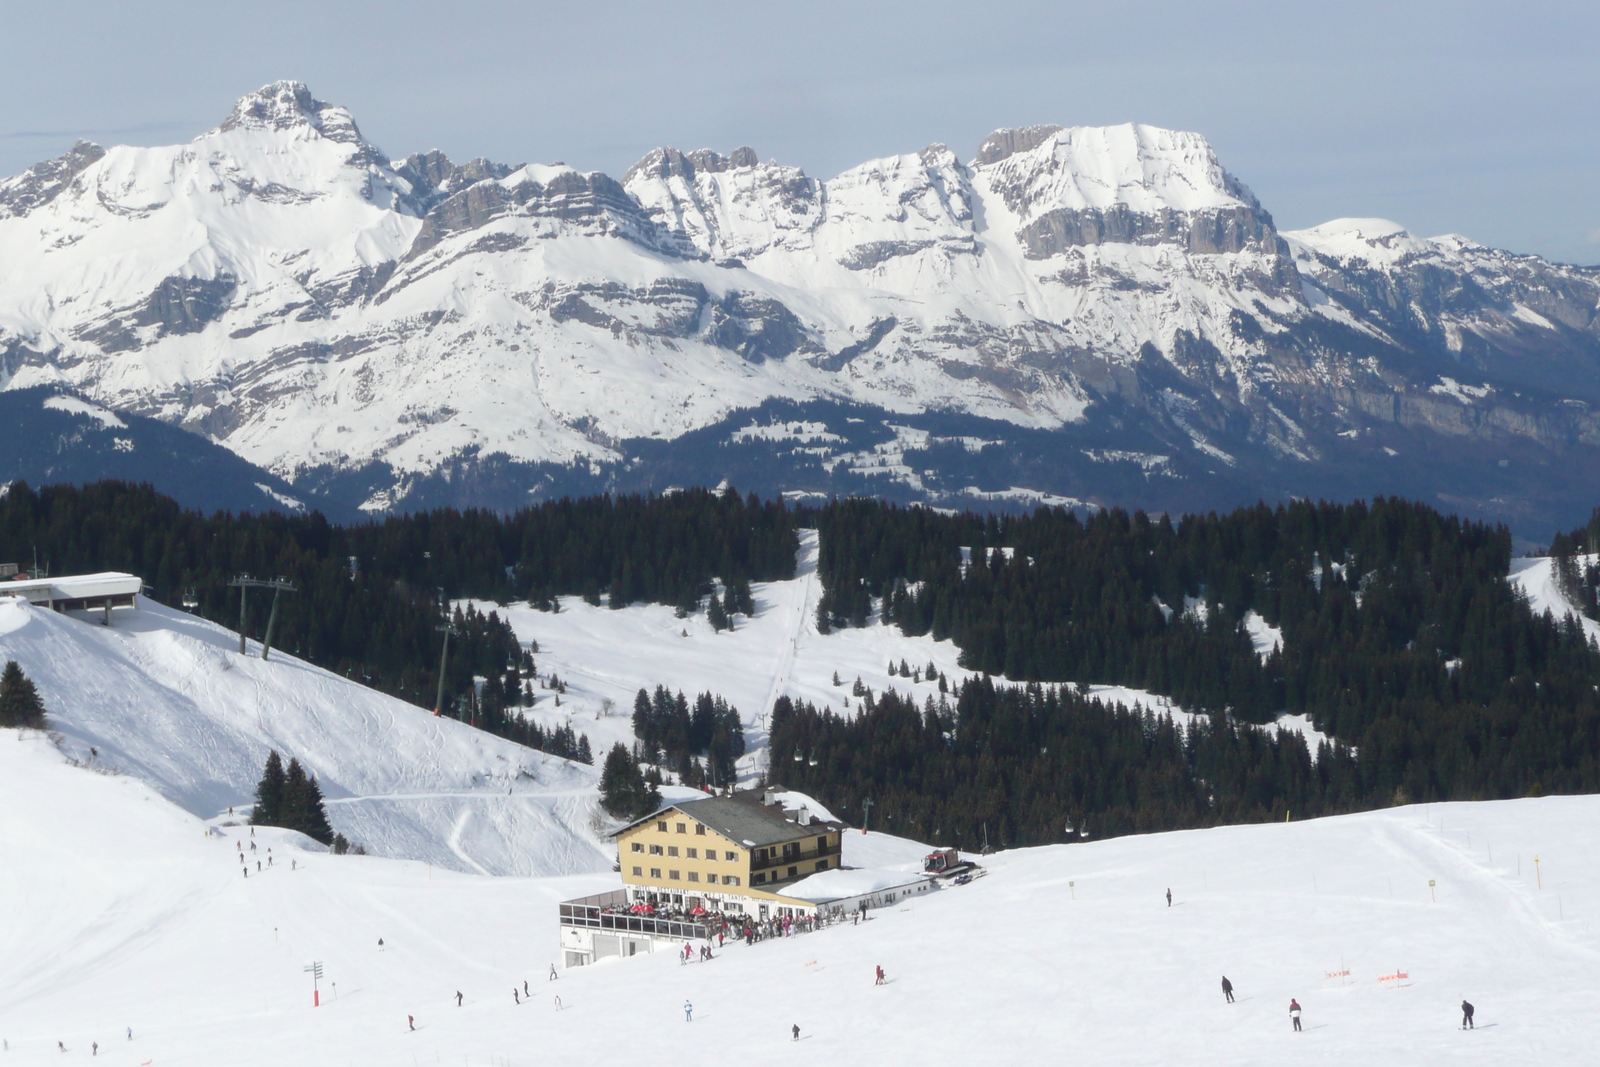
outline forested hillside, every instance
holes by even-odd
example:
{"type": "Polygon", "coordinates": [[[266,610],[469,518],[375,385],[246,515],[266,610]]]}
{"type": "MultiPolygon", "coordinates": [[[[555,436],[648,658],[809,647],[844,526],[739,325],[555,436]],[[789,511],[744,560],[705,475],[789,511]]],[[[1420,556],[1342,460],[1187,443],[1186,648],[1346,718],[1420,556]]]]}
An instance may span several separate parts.
{"type": "Polygon", "coordinates": [[[861,500],[835,502],[817,512],[826,590],[818,626],[861,624],[874,605],[903,631],[955,639],[967,667],[1019,681],[1105,682],[1145,688],[1213,717],[1212,725],[1184,739],[1049,690],[965,690],[939,729],[885,697],[876,710],[848,724],[798,708],[779,749],[842,744],[851,760],[796,764],[799,779],[822,793],[890,790],[909,817],[960,826],[964,843],[981,820],[1017,826],[1018,840],[1056,839],[1028,809],[1051,795],[1056,813],[1092,812],[1124,830],[1148,825],[1128,811],[1162,811],[1161,825],[1424,800],[1600,790],[1600,655],[1573,621],[1535,615],[1505,580],[1511,553],[1508,531],[1444,516],[1420,503],[1384,499],[1347,505],[1299,503],[1171,520],[1109,509],[1085,519],[1057,509],[1020,517],[949,515],[861,500]],[[1311,779],[1282,772],[1280,751],[1267,752],[1228,721],[1267,723],[1283,712],[1300,713],[1358,756],[1311,779]],[[1150,773],[1165,763],[1175,776],[1157,788],[1075,791],[1053,767],[1062,743],[1150,773]],[[952,739],[924,775],[906,775],[905,729],[952,739]],[[1206,768],[1220,736],[1241,745],[1237,790],[1206,768]],[[1282,633],[1281,648],[1257,651],[1246,624],[1251,612],[1282,633]],[[1118,729],[1144,735],[1138,760],[1109,740],[1118,729]],[[1016,748],[1018,736],[1058,736],[1056,757],[1040,746],[1016,748]],[[889,746],[876,716],[900,723],[889,746]]]}
{"type": "MultiPolygon", "coordinates": [[[[858,690],[846,716],[781,698],[771,710],[771,776],[853,813],[868,796],[905,831],[975,845],[986,831],[996,845],[1340,811],[1399,802],[1600,790],[1600,654],[1574,622],[1535,614],[1507,580],[1510,534],[1396,498],[1349,504],[1299,503],[1172,519],[1110,509],[1084,517],[1056,508],[1021,516],[952,515],[855,498],[807,508],[714,491],[556,501],[510,513],[440,510],[341,528],[313,516],[196,514],[143,487],[106,482],[81,488],[13,486],[0,503],[0,559],[47,564],[52,573],[126,568],[171,603],[191,592],[199,613],[232,627],[239,621],[234,575],[286,576],[298,589],[280,600],[275,645],[425,707],[433,705],[444,599],[521,600],[549,611],[563,595],[618,609],[644,600],[706,615],[714,627],[756,609],[749,583],[793,577],[799,527],[817,527],[822,594],[814,622],[823,634],[877,621],[957,643],[964,667],[1007,681],[968,681],[938,703],[858,690]],[[1188,728],[1094,702],[1086,683],[1120,684],[1164,695],[1199,717],[1188,728]],[[1333,741],[1312,752],[1300,734],[1259,728],[1286,712],[1303,715],[1333,741]]],[[[497,611],[455,611],[445,706],[472,724],[561,755],[592,760],[587,738],[519,715],[536,685],[561,691],[562,680],[538,667],[497,611]]],[[[697,782],[728,783],[743,747],[737,714],[706,692],[692,704],[661,689],[634,703],[640,755],[697,782]]],[[[1599,520],[1555,541],[1555,572],[1575,603],[1593,609],[1596,569],[1583,554],[1600,536],[1599,520]]],[[[246,632],[262,637],[271,597],[259,592],[248,601],[246,632]]]]}
{"type": "MultiPolygon", "coordinates": [[[[13,485],[0,501],[0,561],[38,562],[52,574],[121,569],[143,576],[151,593],[173,605],[192,592],[198,614],[229,626],[239,626],[239,592],[227,583],[238,574],[288,578],[298,589],[280,599],[273,644],[311,661],[423,706],[432,706],[436,692],[444,598],[521,599],[552,608],[552,597],[608,593],[612,607],[651,600],[693,610],[712,593],[711,578],[725,579],[731,611],[748,610],[748,582],[792,576],[797,545],[793,517],[783,504],[700,490],[657,496],[560,500],[509,514],[445,509],[350,526],[331,525],[321,516],[204,514],[186,510],[147,487],[104,481],[84,487],[13,485]]],[[[470,609],[456,612],[444,698],[478,726],[565,755],[580,755],[577,738],[544,736],[513,713],[531,671],[509,626],[495,613],[470,609]],[[471,699],[473,675],[488,677],[482,701],[471,699]]],[[[247,600],[245,630],[255,639],[264,635],[272,597],[259,589],[247,600]]]]}

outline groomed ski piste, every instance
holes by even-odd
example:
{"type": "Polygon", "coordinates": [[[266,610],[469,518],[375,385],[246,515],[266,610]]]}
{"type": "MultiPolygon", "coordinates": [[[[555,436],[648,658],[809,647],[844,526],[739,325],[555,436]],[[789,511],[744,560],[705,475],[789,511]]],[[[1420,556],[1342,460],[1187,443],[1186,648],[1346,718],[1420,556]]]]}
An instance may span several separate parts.
{"type": "Polygon", "coordinates": [[[609,887],[607,875],[483,878],[415,862],[300,851],[288,832],[257,830],[257,849],[274,848],[274,868],[241,876],[239,827],[218,834],[138,780],[69,766],[43,735],[0,734],[0,909],[0,1031],[8,1064],[56,1064],[81,1058],[127,1065],[427,1064],[681,1064],[685,1058],[749,1057],[765,1064],[838,1063],[923,1066],[932,1055],[995,1064],[1061,1059],[1110,1064],[1587,1064],[1600,1020],[1599,893],[1600,797],[1575,797],[1413,807],[1298,823],[1235,827],[1002,852],[986,858],[987,877],[874,912],[869,922],[751,946],[729,942],[712,961],[681,965],[670,952],[561,971],[554,982],[556,902],[609,887]],[[1477,1005],[1476,1033],[1457,1030],[1462,997],[1477,1005]],[[1304,1033],[1290,1032],[1289,998],[1305,1006],[1304,1033]],[[306,965],[324,964],[317,1008],[306,965]],[[1238,1003],[1223,1003],[1221,976],[1233,981],[1238,1003]],[[873,985],[874,966],[886,969],[888,985],[873,985]]]}
{"type": "MultiPolygon", "coordinates": [[[[0,603],[0,659],[17,658],[45,696],[54,734],[0,730],[0,1031],[7,1063],[58,1063],[93,1053],[126,1065],[679,1063],[688,1056],[750,1055],[768,1063],[924,1064],[930,1056],[1012,1064],[1061,1056],[1113,1063],[1589,1063],[1600,1005],[1600,796],[1405,807],[1322,820],[1173,833],[1002,852],[983,859],[988,876],[873,913],[869,922],[751,946],[729,943],[713,961],[680,966],[670,952],[557,972],[556,903],[616,885],[595,804],[595,772],[470,730],[283,655],[239,658],[233,633],[147,601],[106,627],[13,602],[0,603]],[[268,746],[296,755],[322,779],[333,825],[379,854],[336,857],[289,831],[246,828],[225,809],[247,803],[268,746]],[[1477,1005],[1476,1033],[1458,1030],[1462,998],[1477,1005]],[[1304,1005],[1304,1034],[1290,1031],[1289,998],[1304,1005]],[[304,966],[323,963],[318,1008],[304,966]],[[1223,1003],[1221,976],[1234,982],[1237,1004],[1223,1003]]],[[[625,739],[629,694],[645,683],[722,692],[745,710],[760,761],[759,715],[777,691],[829,703],[832,670],[882,691],[890,657],[955,673],[955,649],[879,627],[821,636],[808,623],[816,582],[803,561],[799,578],[755,588],[758,616],[719,636],[658,608],[573,609],[512,620],[542,626],[540,666],[570,681],[563,707],[601,750],[601,725],[625,739]],[[608,696],[615,713],[585,722],[608,696]]],[[[846,835],[847,865],[907,865],[924,847],[884,834],[846,835]]],[[[1563,608],[1544,561],[1518,561],[1512,571],[1536,607],[1563,608]]]]}

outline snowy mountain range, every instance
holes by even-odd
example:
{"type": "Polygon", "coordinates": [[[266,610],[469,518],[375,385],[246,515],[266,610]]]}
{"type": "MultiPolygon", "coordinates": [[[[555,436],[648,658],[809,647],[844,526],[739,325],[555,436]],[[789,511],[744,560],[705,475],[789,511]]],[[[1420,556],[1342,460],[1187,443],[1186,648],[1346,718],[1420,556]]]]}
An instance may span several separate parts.
{"type": "Polygon", "coordinates": [[[224,123],[183,146],[105,149],[87,143],[0,184],[0,385],[51,388],[190,429],[293,484],[298,495],[379,509],[446,503],[516,504],[543,494],[720,481],[769,492],[869,491],[928,502],[1060,500],[1197,508],[1283,495],[1403,493],[1539,531],[1586,516],[1600,490],[1600,271],[1489,249],[1461,237],[1417,238],[1391,222],[1345,219],[1286,233],[1199,135],[1137,125],[997,130],[967,163],[943,144],[867,163],[824,182],[753,152],[653,150],[619,179],[562,165],[458,164],[433,151],[396,162],[364,139],[350,113],[282,81],[242,98],[224,123]]]}

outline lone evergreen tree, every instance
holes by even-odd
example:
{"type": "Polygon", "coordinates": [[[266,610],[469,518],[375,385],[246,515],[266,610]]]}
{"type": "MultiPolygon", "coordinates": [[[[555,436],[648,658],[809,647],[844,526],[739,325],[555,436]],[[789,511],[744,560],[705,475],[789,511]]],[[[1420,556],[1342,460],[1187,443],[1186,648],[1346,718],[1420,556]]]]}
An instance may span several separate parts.
{"type": "Polygon", "coordinates": [[[0,675],[0,727],[18,727],[41,728],[45,725],[44,707],[33,682],[27,678],[16,661],[10,660],[0,675]]]}
{"type": "Polygon", "coordinates": [[[249,821],[255,825],[282,825],[285,784],[285,774],[281,759],[276,750],[271,750],[266,760],[263,775],[257,787],[255,804],[249,821]]]}
{"type": "Polygon", "coordinates": [[[707,610],[707,619],[716,631],[720,631],[731,628],[732,624],[720,598],[714,592],[709,599],[707,610]]]}

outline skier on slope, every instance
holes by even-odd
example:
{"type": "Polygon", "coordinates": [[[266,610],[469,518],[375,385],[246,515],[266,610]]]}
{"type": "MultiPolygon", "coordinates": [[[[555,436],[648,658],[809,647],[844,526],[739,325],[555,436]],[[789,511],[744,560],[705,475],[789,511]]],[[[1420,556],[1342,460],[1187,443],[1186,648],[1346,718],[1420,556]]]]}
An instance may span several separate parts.
{"type": "Polygon", "coordinates": [[[1297,999],[1291,998],[1291,1003],[1289,1009],[1292,1021],[1294,1031],[1299,1033],[1302,1029],[1301,1020],[1301,1007],[1298,1003],[1297,999]]]}
{"type": "Polygon", "coordinates": [[[1234,1003],[1233,986],[1229,979],[1224,975],[1221,981],[1221,987],[1226,999],[1226,1003],[1234,1003]]]}
{"type": "Polygon", "coordinates": [[[455,996],[458,1002],[458,1009],[462,1004],[463,994],[458,990],[455,996]]]}
{"type": "Polygon", "coordinates": [[[550,967],[550,972],[547,980],[554,981],[552,980],[557,980],[558,976],[555,965],[552,963],[550,967]]]}
{"type": "Polygon", "coordinates": [[[409,1031],[415,1031],[414,1021],[414,1017],[408,1014],[408,1025],[409,1031]]]}
{"type": "Polygon", "coordinates": [[[1461,1009],[1463,1013],[1462,1029],[1475,1029],[1473,1018],[1475,1010],[1472,1004],[1463,999],[1461,1009]]]}
{"type": "Polygon", "coordinates": [[[1172,905],[1172,892],[1169,887],[1166,891],[1166,896],[1167,906],[1170,908],[1172,905]]]}
{"type": "Polygon", "coordinates": [[[796,1024],[792,1026],[792,1041],[798,1041],[800,1032],[800,1027],[796,1024]]]}
{"type": "Polygon", "coordinates": [[[514,985],[513,989],[514,1003],[520,1006],[520,992],[514,985]]]}
{"type": "Polygon", "coordinates": [[[692,1022],[692,1003],[686,999],[684,1006],[685,1018],[686,1022],[692,1022]]]}

